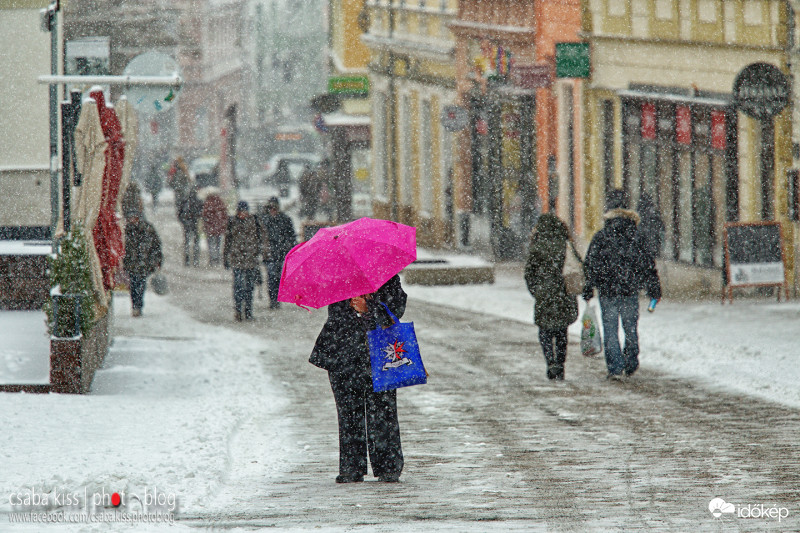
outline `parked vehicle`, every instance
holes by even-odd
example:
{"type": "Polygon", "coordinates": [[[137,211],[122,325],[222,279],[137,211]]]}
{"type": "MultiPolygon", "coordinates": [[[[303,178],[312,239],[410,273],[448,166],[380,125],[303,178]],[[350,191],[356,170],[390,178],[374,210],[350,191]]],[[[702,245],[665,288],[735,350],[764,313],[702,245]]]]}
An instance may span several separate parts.
{"type": "Polygon", "coordinates": [[[189,168],[190,176],[195,183],[199,188],[212,187],[219,187],[219,159],[214,156],[204,156],[192,160],[189,168]]]}

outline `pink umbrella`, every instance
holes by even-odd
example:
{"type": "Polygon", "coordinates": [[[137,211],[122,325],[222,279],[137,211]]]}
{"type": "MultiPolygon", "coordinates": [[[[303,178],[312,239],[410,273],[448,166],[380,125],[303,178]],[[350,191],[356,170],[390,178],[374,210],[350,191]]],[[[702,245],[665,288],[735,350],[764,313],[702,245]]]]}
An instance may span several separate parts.
{"type": "Polygon", "coordinates": [[[365,217],[339,226],[322,228],[309,240],[296,246],[287,254],[283,267],[278,296],[279,301],[317,308],[336,302],[376,291],[388,280],[416,259],[416,228],[389,221],[365,217]]]}

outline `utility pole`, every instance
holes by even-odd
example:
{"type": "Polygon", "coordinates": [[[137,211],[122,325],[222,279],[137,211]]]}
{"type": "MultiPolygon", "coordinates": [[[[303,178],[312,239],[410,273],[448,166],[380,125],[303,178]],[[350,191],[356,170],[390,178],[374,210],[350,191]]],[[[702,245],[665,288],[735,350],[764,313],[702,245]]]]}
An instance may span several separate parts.
{"type": "MultiPolygon", "coordinates": [[[[57,86],[49,85],[49,143],[50,147],[49,154],[51,213],[51,220],[50,227],[53,253],[57,253],[58,249],[56,234],[59,214],[58,171],[58,107],[57,86]]],[[[42,31],[49,32],[51,37],[50,64],[51,75],[58,75],[58,38],[57,13],[60,9],[59,0],[56,1],[40,11],[42,31]]]]}

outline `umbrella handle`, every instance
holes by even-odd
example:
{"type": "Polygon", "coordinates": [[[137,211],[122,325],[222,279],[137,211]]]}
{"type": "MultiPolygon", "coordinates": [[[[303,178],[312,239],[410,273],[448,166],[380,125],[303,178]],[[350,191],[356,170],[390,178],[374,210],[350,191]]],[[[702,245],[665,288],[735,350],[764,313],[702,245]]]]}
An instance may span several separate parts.
{"type": "Polygon", "coordinates": [[[393,321],[395,323],[399,323],[399,319],[391,312],[386,304],[382,302],[380,302],[382,306],[383,306],[390,317],[393,321]]]}

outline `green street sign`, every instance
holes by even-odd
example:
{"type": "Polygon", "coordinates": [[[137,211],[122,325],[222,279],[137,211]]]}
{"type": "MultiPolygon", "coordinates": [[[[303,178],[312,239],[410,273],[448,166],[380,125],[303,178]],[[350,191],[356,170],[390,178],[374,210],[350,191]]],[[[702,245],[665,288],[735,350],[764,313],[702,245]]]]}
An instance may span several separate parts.
{"type": "Polygon", "coordinates": [[[331,77],[328,81],[328,93],[340,95],[368,95],[369,91],[369,80],[367,76],[345,76],[343,77],[331,77]]]}
{"type": "Polygon", "coordinates": [[[556,43],[555,47],[556,57],[556,78],[590,78],[590,62],[589,43],[577,42],[568,42],[566,43],[556,43]]]}

